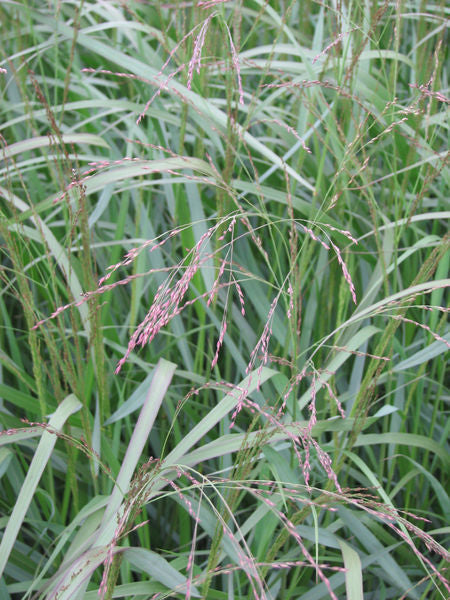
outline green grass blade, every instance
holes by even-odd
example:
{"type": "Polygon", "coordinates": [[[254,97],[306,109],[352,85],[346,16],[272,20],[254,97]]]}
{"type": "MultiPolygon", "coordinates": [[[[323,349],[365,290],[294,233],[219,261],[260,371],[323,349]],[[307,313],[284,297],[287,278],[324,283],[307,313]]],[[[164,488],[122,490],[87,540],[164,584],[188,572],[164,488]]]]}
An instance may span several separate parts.
{"type": "Polygon", "coordinates": [[[148,438],[155,419],[176,369],[176,364],[160,359],[154,373],[147,396],[129,444],[118,476],[104,515],[101,527],[94,545],[102,545],[111,541],[116,525],[116,516],[124,497],[128,490],[134,472],[148,438]]]}
{"type": "MultiPolygon", "coordinates": [[[[134,567],[140,571],[146,573],[169,589],[181,593],[185,593],[187,588],[187,578],[184,576],[159,554],[143,548],[129,548],[124,551],[123,557],[134,567]]],[[[199,591],[192,584],[189,589],[193,597],[201,597],[199,591]]]]}
{"type": "Polygon", "coordinates": [[[0,578],[2,575],[30,504],[42,475],[52,453],[57,440],[57,434],[70,416],[81,408],[81,404],[74,395],[70,395],[61,403],[50,419],[48,425],[49,431],[44,431],[41,438],[31,463],[27,474],[4,533],[0,545],[0,578]],[[52,430],[57,433],[51,433],[52,430]]]}
{"type": "Polygon", "coordinates": [[[345,569],[346,569],[345,577],[347,600],[364,600],[363,584],[361,560],[357,552],[346,543],[339,539],[339,544],[343,556],[345,569]]]}

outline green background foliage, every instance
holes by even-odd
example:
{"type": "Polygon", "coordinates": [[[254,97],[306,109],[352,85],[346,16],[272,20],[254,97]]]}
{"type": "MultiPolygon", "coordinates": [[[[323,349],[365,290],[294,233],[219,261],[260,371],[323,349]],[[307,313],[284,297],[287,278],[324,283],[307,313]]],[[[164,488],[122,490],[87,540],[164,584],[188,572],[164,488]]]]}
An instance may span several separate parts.
{"type": "Polygon", "coordinates": [[[423,599],[447,597],[448,475],[448,392],[444,365],[450,340],[445,291],[448,286],[448,74],[445,2],[316,2],[312,0],[179,2],[25,0],[2,3],[0,163],[1,322],[0,335],[0,598],[274,598],[423,599]]]}

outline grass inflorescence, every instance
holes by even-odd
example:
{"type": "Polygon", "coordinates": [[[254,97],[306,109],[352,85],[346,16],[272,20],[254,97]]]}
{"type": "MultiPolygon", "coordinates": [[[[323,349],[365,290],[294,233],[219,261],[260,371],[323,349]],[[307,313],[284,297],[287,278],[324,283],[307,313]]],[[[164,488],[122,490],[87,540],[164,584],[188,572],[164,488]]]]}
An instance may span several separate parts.
{"type": "Polygon", "coordinates": [[[0,124],[0,278],[0,598],[124,598],[375,599],[448,597],[448,434],[445,359],[450,343],[446,289],[449,285],[448,190],[448,73],[445,2],[346,2],[226,0],[182,2],[98,1],[38,2],[1,3],[4,37],[0,55],[0,82],[3,120],[0,124]]]}

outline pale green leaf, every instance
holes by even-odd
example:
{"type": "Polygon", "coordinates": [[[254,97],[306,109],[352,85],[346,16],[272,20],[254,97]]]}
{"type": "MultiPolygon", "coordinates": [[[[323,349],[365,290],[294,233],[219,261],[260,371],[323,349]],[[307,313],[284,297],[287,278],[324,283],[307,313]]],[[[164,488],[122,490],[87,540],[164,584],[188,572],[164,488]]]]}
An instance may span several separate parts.
{"type": "MultiPolygon", "coordinates": [[[[170,590],[176,591],[178,593],[185,593],[187,589],[187,578],[178,571],[165,559],[159,554],[143,548],[129,548],[124,551],[123,557],[134,567],[140,571],[146,573],[156,580],[164,585],[170,590]]],[[[195,586],[190,584],[190,594],[194,597],[202,597],[195,586]]]]}
{"type": "MultiPolygon", "coordinates": [[[[21,153],[51,146],[55,144],[55,139],[53,139],[49,136],[38,136],[38,137],[27,139],[11,144],[2,150],[2,158],[9,158],[21,153]]],[[[110,145],[101,137],[97,135],[85,133],[72,134],[66,134],[62,135],[62,139],[65,144],[83,144],[100,146],[106,148],[110,145]]]]}
{"type": "Polygon", "coordinates": [[[57,440],[57,432],[61,430],[64,424],[70,416],[81,408],[81,404],[74,395],[69,395],[59,406],[50,419],[48,425],[49,430],[44,431],[32,460],[18,497],[4,533],[0,545],[0,577],[1,577],[8,560],[40,479],[52,453],[55,444],[57,440]],[[52,430],[56,432],[51,434],[52,430]]]}
{"type": "Polygon", "coordinates": [[[347,600],[364,600],[363,585],[362,570],[360,557],[356,551],[343,541],[339,539],[339,543],[344,561],[344,566],[346,570],[345,577],[347,600]]]}
{"type": "Polygon", "coordinates": [[[441,337],[447,341],[447,344],[442,341],[437,340],[421,350],[404,360],[394,365],[392,370],[395,372],[411,369],[423,364],[448,351],[450,340],[450,332],[441,337]]]}

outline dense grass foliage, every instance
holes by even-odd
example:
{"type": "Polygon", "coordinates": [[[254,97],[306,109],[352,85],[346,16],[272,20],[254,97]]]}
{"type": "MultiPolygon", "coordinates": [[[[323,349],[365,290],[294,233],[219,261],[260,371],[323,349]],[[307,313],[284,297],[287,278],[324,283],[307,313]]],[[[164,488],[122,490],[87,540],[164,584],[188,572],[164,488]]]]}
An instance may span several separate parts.
{"type": "Polygon", "coordinates": [[[1,120],[0,244],[2,256],[0,306],[0,598],[93,599],[97,598],[318,599],[448,598],[448,395],[444,365],[450,341],[445,291],[448,286],[448,70],[445,1],[407,1],[221,0],[181,2],[107,0],[6,0],[0,3],[3,30],[0,60],[1,120]]]}

